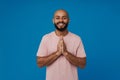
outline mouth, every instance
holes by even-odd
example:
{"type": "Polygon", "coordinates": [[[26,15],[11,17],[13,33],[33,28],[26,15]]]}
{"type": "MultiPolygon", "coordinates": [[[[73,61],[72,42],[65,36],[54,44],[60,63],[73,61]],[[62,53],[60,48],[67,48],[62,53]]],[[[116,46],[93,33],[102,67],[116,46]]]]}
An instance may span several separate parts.
{"type": "Polygon", "coordinates": [[[57,23],[58,26],[64,26],[66,24],[62,22],[63,23],[57,23]]]}

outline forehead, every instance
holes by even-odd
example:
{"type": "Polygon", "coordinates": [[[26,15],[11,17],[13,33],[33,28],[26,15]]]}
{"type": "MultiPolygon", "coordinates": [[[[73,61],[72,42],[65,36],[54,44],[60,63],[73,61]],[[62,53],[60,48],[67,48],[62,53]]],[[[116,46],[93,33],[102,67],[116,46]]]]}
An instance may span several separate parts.
{"type": "Polygon", "coordinates": [[[60,11],[56,11],[54,15],[54,17],[61,16],[68,17],[68,13],[67,12],[63,10],[58,10],[60,11]]]}

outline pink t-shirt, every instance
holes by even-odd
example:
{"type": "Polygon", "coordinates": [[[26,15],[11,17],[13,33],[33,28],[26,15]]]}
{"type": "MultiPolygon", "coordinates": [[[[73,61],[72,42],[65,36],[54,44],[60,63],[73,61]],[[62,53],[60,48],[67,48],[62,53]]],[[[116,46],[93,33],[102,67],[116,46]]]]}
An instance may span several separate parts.
{"type": "MultiPolygon", "coordinates": [[[[47,66],[46,75],[46,80],[78,80],[78,78],[77,67],[71,64],[64,56],[60,56],[56,61],[49,66],[47,66]]],[[[41,43],[38,50],[37,55],[38,56],[45,56],[49,55],[54,52],[57,51],[57,45],[60,38],[54,33],[56,32],[52,32],[48,34],[47,34],[44,36],[43,37],[41,41],[41,43]]],[[[76,35],[70,32],[64,37],[63,38],[66,45],[67,50],[74,55],[78,57],[86,57],[86,56],[82,42],[79,36],[76,35]]]]}

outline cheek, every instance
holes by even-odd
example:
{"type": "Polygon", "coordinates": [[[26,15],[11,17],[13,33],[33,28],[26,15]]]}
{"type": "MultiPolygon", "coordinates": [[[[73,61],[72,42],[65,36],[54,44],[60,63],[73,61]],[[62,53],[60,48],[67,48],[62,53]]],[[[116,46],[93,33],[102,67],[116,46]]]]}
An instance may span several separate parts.
{"type": "Polygon", "coordinates": [[[55,23],[55,24],[59,22],[57,20],[53,22],[55,23]]]}
{"type": "Polygon", "coordinates": [[[64,20],[65,23],[69,23],[69,20],[64,20]]]}
{"type": "Polygon", "coordinates": [[[56,24],[55,20],[53,23],[54,24],[56,24]]]}

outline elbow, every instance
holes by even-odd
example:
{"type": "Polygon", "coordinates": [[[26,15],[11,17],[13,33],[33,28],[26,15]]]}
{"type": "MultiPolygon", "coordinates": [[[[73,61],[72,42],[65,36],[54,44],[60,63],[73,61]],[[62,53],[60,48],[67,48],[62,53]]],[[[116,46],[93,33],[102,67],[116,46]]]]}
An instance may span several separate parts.
{"type": "Polygon", "coordinates": [[[37,65],[40,69],[41,68],[44,66],[43,62],[37,60],[37,65]]]}
{"type": "Polygon", "coordinates": [[[42,64],[38,63],[37,62],[37,66],[40,68],[44,67],[43,66],[42,64]]]}
{"type": "Polygon", "coordinates": [[[86,64],[81,64],[78,66],[82,69],[84,69],[86,66],[86,64]]]}
{"type": "Polygon", "coordinates": [[[82,69],[84,69],[86,66],[86,60],[82,62],[80,62],[78,66],[82,69]]]}
{"type": "Polygon", "coordinates": [[[43,61],[42,62],[40,58],[37,58],[37,59],[36,63],[37,61],[37,65],[40,69],[41,68],[44,66],[43,61]]]}
{"type": "Polygon", "coordinates": [[[79,65],[78,66],[82,69],[84,69],[86,66],[86,58],[82,58],[79,62],[79,65]]]}

